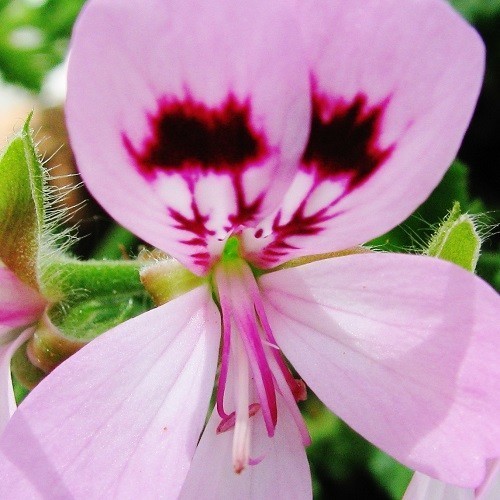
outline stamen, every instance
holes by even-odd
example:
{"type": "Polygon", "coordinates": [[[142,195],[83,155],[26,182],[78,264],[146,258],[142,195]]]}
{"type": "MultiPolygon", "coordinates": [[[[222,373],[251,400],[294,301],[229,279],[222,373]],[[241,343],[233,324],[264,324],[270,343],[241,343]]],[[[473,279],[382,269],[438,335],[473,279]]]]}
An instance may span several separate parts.
{"type": "MultiPolygon", "coordinates": [[[[220,294],[220,300],[222,312],[222,333],[223,341],[221,359],[221,365],[217,390],[216,405],[218,413],[223,420],[229,418],[229,415],[225,412],[223,403],[229,365],[230,353],[231,325],[231,313],[230,304],[225,294],[220,294]]],[[[219,276],[224,281],[218,285],[224,288],[225,282],[225,276],[219,276]]]]}
{"type": "MultiPolygon", "coordinates": [[[[297,400],[283,374],[281,368],[274,357],[270,357],[270,367],[274,375],[277,386],[298,429],[304,446],[309,446],[311,443],[311,439],[307,428],[296,402],[297,400]]],[[[301,381],[303,385],[305,389],[305,386],[302,381],[301,381]]]]}
{"type": "Polygon", "coordinates": [[[268,435],[273,437],[277,419],[276,397],[272,374],[267,361],[257,325],[257,320],[251,298],[248,295],[247,284],[241,271],[247,268],[253,280],[253,276],[247,264],[241,260],[219,267],[215,272],[215,278],[218,288],[221,304],[226,303],[230,305],[232,318],[241,337],[250,364],[257,393],[260,403],[268,435]]]}
{"type": "Polygon", "coordinates": [[[254,318],[242,317],[237,314],[236,319],[250,364],[254,378],[254,380],[261,405],[264,419],[269,437],[273,437],[277,419],[277,410],[275,389],[272,374],[267,361],[254,318]]]}
{"type": "Polygon", "coordinates": [[[302,380],[294,378],[287,366],[281,355],[281,351],[278,346],[267,318],[260,293],[256,282],[250,269],[243,269],[245,282],[247,285],[256,311],[262,327],[267,337],[267,341],[263,339],[263,343],[272,347],[272,354],[297,402],[307,400],[306,386],[302,380]]]}
{"type": "Polygon", "coordinates": [[[263,344],[268,345],[270,347],[279,351],[281,349],[277,345],[266,340],[262,340],[263,344]]]}
{"type": "MultiPolygon", "coordinates": [[[[223,419],[217,427],[216,432],[218,434],[226,432],[233,428],[235,424],[236,416],[235,412],[233,412],[223,419]]],[[[249,418],[254,416],[258,412],[260,408],[260,404],[256,403],[251,403],[248,409],[249,418]]]]}
{"type": "Polygon", "coordinates": [[[235,423],[233,441],[233,468],[238,475],[249,463],[250,447],[250,438],[249,415],[248,409],[249,403],[249,371],[248,360],[239,338],[236,335],[234,345],[236,353],[237,371],[235,390],[236,410],[235,423]]]}
{"type": "Polygon", "coordinates": [[[252,466],[258,465],[265,457],[266,456],[262,455],[261,456],[254,458],[249,458],[249,465],[252,466]]]}

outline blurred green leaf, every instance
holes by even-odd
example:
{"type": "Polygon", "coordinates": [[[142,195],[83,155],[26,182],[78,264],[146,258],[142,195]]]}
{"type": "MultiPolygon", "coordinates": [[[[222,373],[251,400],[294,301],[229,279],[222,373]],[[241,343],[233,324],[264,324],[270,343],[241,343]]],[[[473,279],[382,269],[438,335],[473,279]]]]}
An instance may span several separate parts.
{"type": "Polygon", "coordinates": [[[1,1],[0,3],[0,24],[2,28],[0,32],[0,73],[6,81],[21,85],[32,91],[39,91],[46,75],[50,70],[62,61],[66,53],[69,38],[75,19],[85,0],[48,0],[38,5],[21,0],[1,1]]]}
{"type": "Polygon", "coordinates": [[[470,21],[474,21],[478,19],[497,15],[500,13],[500,0],[450,0],[450,3],[465,17],[470,21]]]}
{"type": "Polygon", "coordinates": [[[399,500],[403,495],[413,475],[413,471],[402,465],[380,450],[374,449],[369,460],[368,465],[371,472],[388,493],[394,500],[399,500]]]}
{"type": "Polygon", "coordinates": [[[490,283],[496,290],[500,291],[500,252],[483,252],[480,257],[476,270],[477,274],[490,283]]]}

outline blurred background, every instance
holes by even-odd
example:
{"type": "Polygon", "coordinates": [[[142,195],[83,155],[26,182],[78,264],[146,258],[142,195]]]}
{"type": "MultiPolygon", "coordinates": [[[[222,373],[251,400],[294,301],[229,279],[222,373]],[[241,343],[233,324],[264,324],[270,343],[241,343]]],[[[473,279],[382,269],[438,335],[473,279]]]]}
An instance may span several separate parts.
{"type": "MultiPolygon", "coordinates": [[[[79,183],[65,129],[63,107],[65,92],[65,61],[69,39],[74,21],[83,4],[84,0],[0,0],[0,148],[11,134],[22,126],[30,110],[35,109],[33,124],[40,149],[55,177],[62,177],[53,181],[62,185],[79,183]]],[[[454,7],[475,26],[484,39],[487,49],[487,69],[483,88],[475,114],[456,161],[429,200],[398,228],[372,242],[379,247],[395,251],[418,252],[428,240],[433,230],[457,199],[464,211],[480,214],[483,235],[487,236],[477,271],[494,286],[500,290],[500,245],[496,227],[500,222],[500,0],[450,0],[454,7]]],[[[359,498],[382,499],[401,498],[411,476],[410,472],[362,439],[328,411],[312,396],[302,405],[314,442],[308,451],[312,467],[315,498],[359,498]]],[[[73,251],[82,257],[103,258],[120,258],[137,253],[139,242],[125,230],[114,225],[107,215],[100,210],[82,186],[71,192],[66,201],[69,206],[77,206],[83,200],[87,200],[78,210],[74,210],[70,223],[78,225],[81,239],[73,251]]]]}

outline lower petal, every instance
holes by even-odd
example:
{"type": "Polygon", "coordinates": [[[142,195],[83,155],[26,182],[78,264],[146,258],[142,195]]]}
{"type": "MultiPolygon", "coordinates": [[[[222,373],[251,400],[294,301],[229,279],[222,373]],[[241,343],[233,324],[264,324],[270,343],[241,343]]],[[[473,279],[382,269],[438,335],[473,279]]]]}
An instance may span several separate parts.
{"type": "Polygon", "coordinates": [[[201,439],[181,494],[181,499],[231,499],[235,498],[256,499],[270,498],[283,499],[303,499],[312,498],[311,478],[307,458],[298,430],[281,397],[278,395],[278,420],[274,437],[269,438],[262,416],[260,412],[250,418],[252,427],[251,444],[251,455],[257,464],[249,466],[239,474],[234,473],[232,461],[232,445],[234,429],[217,434],[216,429],[221,420],[216,410],[214,410],[201,439]]]}
{"type": "Polygon", "coordinates": [[[147,492],[153,498],[174,497],[180,491],[203,426],[214,380],[220,333],[220,316],[207,288],[200,287],[179,298],[120,325],[93,341],[51,373],[28,397],[11,419],[0,442],[0,498],[140,498],[147,492]]]}
{"type": "Polygon", "coordinates": [[[500,338],[499,303],[497,294],[482,280],[458,267],[440,260],[417,256],[378,253],[353,255],[321,261],[264,275],[260,280],[268,318],[279,345],[305,381],[333,411],[369,440],[408,466],[444,481],[467,487],[476,487],[485,475],[485,459],[500,455],[500,394],[498,390],[500,338]]]}

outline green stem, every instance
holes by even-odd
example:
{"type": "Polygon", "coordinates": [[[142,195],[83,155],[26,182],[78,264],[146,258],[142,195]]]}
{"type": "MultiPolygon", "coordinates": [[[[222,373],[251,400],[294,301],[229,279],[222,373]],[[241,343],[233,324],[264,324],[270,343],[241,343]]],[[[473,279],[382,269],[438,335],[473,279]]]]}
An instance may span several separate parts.
{"type": "Polygon", "coordinates": [[[54,260],[44,266],[41,280],[43,284],[45,296],[52,301],[69,300],[75,297],[81,298],[89,295],[96,296],[110,295],[122,293],[127,293],[131,295],[138,292],[145,293],[144,287],[141,282],[139,273],[140,265],[137,261],[117,261],[97,260],[81,261],[65,258],[58,260],[54,260]]]}

